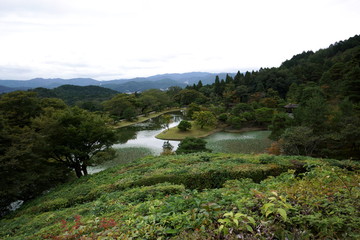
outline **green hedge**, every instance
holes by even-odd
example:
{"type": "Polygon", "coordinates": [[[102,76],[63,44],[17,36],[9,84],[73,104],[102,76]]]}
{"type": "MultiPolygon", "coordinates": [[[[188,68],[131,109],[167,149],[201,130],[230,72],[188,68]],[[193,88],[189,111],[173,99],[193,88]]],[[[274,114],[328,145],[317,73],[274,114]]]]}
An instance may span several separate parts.
{"type": "Polygon", "coordinates": [[[247,164],[245,169],[240,167],[232,169],[227,168],[221,169],[211,169],[207,171],[196,173],[187,172],[183,173],[174,173],[159,175],[154,175],[142,178],[138,180],[133,182],[130,186],[148,186],[164,182],[169,182],[175,184],[183,184],[186,188],[191,189],[205,189],[218,188],[222,187],[225,182],[229,180],[235,179],[250,178],[255,182],[259,182],[263,180],[269,176],[279,176],[282,172],[286,172],[289,169],[286,167],[274,164],[263,165],[251,164],[247,164]]]}

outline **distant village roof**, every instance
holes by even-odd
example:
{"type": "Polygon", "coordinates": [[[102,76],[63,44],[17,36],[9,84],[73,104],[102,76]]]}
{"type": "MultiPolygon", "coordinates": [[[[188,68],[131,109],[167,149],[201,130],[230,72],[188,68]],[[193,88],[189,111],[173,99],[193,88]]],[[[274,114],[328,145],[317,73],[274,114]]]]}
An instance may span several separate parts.
{"type": "Polygon", "coordinates": [[[290,103],[286,105],[285,104],[284,108],[291,109],[297,108],[299,105],[300,104],[294,104],[290,103]]]}

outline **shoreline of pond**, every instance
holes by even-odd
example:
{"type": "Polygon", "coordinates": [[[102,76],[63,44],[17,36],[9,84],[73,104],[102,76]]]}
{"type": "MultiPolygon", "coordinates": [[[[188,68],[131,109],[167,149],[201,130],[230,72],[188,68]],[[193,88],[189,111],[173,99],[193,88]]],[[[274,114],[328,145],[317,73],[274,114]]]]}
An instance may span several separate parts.
{"type": "Polygon", "coordinates": [[[172,129],[176,129],[174,130],[176,131],[177,126],[173,127],[173,128],[166,130],[155,136],[155,138],[162,140],[180,141],[186,138],[187,137],[204,138],[215,133],[223,131],[223,128],[219,128],[213,129],[209,131],[203,132],[200,133],[202,134],[192,134],[191,131],[181,132],[179,129],[180,134],[178,133],[176,133],[178,137],[166,137],[166,134],[166,133],[172,129]],[[181,134],[182,132],[183,134],[183,135],[181,134]],[[161,136],[164,135],[165,135],[165,136],[161,136]]]}
{"type": "Polygon", "coordinates": [[[214,129],[200,129],[202,130],[196,129],[196,131],[192,133],[192,130],[182,131],[178,130],[176,126],[165,130],[159,134],[154,137],[161,140],[181,141],[187,137],[204,138],[209,136],[215,133],[219,132],[238,133],[242,133],[254,131],[262,131],[267,130],[267,128],[261,127],[246,127],[239,129],[232,129],[228,128],[228,125],[224,124],[214,129]],[[171,136],[166,136],[169,135],[171,136]]]}
{"type": "Polygon", "coordinates": [[[133,121],[123,120],[121,120],[117,123],[112,126],[116,129],[131,126],[140,123],[142,123],[153,118],[155,118],[167,113],[176,112],[185,110],[185,108],[172,108],[160,112],[156,112],[150,113],[146,116],[144,116],[144,114],[137,116],[137,120],[133,121]]]}
{"type": "Polygon", "coordinates": [[[268,130],[268,128],[262,127],[243,127],[245,128],[237,129],[224,129],[224,132],[233,133],[241,133],[255,131],[264,131],[268,130]]]}

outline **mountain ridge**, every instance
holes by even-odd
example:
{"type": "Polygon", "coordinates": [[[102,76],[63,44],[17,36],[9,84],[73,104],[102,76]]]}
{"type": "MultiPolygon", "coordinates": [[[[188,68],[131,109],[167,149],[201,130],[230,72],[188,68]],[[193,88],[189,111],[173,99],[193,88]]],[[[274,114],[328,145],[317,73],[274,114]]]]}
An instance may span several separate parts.
{"type": "Polygon", "coordinates": [[[0,87],[0,93],[18,90],[31,89],[40,87],[52,89],[64,85],[87,86],[93,85],[112,89],[121,92],[127,92],[142,91],[151,88],[156,88],[163,89],[172,86],[177,86],[184,87],[189,84],[190,85],[196,83],[201,80],[205,84],[212,83],[217,75],[221,78],[225,78],[226,74],[233,76],[236,74],[234,73],[221,73],[199,72],[190,72],[186,73],[170,73],[162,74],[146,77],[140,77],[125,79],[118,79],[102,81],[89,78],[73,78],[69,79],[57,78],[36,78],[28,80],[0,80],[0,86],[4,88],[4,92],[0,87]]]}

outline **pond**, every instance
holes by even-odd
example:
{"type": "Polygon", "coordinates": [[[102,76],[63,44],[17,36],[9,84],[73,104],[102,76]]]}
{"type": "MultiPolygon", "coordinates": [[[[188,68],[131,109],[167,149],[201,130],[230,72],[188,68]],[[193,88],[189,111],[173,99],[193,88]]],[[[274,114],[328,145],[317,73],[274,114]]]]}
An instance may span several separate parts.
{"type": "MultiPolygon", "coordinates": [[[[88,171],[90,174],[98,172],[110,167],[120,164],[128,163],[145,156],[152,155],[160,155],[163,150],[163,143],[168,142],[173,146],[173,152],[178,148],[179,141],[166,141],[155,138],[156,136],[167,128],[162,122],[160,117],[156,117],[146,121],[118,129],[117,132],[119,139],[119,143],[112,146],[117,151],[116,158],[110,161],[105,162],[95,166],[88,167],[88,171]]],[[[168,113],[171,117],[171,122],[168,127],[170,128],[177,126],[180,121],[184,119],[184,114],[180,111],[168,113]]]]}
{"type": "MultiPolygon", "coordinates": [[[[155,136],[165,130],[166,126],[161,121],[161,117],[156,117],[145,122],[136,124],[118,129],[119,143],[114,145],[113,148],[117,150],[117,155],[115,159],[88,168],[89,173],[93,173],[98,172],[110,167],[130,162],[145,156],[152,155],[160,155],[163,151],[163,145],[166,141],[155,138],[155,136]]],[[[270,131],[249,131],[251,132],[238,133],[218,132],[204,138],[207,142],[207,148],[211,149],[213,152],[236,153],[260,153],[264,152],[266,148],[270,147],[272,141],[268,139],[270,131]]],[[[184,116],[182,112],[173,112],[169,114],[172,118],[169,128],[177,126],[180,121],[184,119],[184,116]]],[[[168,141],[173,147],[173,152],[178,148],[179,141],[168,141]]]]}
{"type": "MultiPolygon", "coordinates": [[[[153,155],[160,155],[163,150],[162,146],[166,141],[155,138],[155,136],[168,128],[161,122],[161,117],[156,117],[141,123],[126,127],[118,129],[118,133],[120,137],[120,143],[112,146],[116,149],[131,148],[135,147],[140,148],[146,148],[150,150],[153,155]]],[[[184,119],[183,113],[179,111],[180,112],[172,112],[167,114],[171,116],[171,121],[168,127],[171,128],[177,126],[180,121],[184,119]]],[[[168,141],[174,148],[175,151],[180,141],[168,141]]]]}
{"type": "Polygon", "coordinates": [[[272,141],[268,138],[271,132],[272,131],[248,131],[250,132],[237,133],[221,132],[215,133],[203,139],[207,140],[207,148],[211,149],[213,152],[234,153],[244,153],[249,154],[254,153],[254,154],[258,153],[262,153],[271,146],[272,141]]]}

